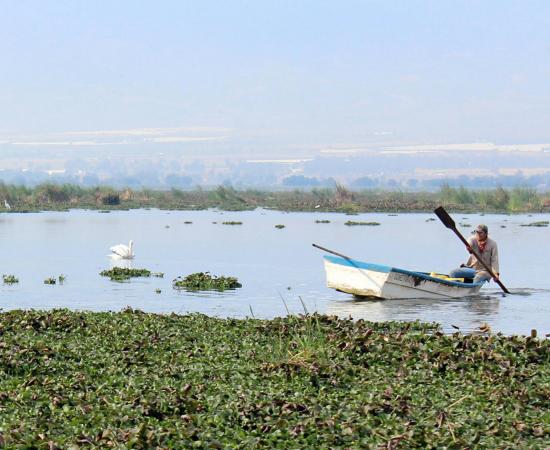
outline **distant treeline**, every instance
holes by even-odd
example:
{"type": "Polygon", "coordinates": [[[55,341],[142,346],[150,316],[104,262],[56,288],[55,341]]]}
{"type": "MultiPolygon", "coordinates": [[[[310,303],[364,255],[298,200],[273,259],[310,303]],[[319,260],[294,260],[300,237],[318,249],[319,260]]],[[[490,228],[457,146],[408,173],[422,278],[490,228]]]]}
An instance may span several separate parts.
{"type": "Polygon", "coordinates": [[[316,188],[311,190],[267,191],[250,189],[238,190],[223,185],[209,190],[198,188],[191,190],[114,189],[106,186],[87,188],[72,184],[42,184],[32,188],[0,183],[0,209],[4,203],[4,210],[19,211],[82,209],[122,209],[145,208],[176,209],[185,210],[215,208],[226,210],[245,210],[259,207],[290,211],[334,211],[350,213],[373,211],[431,211],[440,204],[451,210],[462,211],[506,212],[534,212],[550,210],[550,193],[540,193],[529,187],[500,188],[481,190],[473,190],[445,185],[437,192],[404,192],[373,190],[354,191],[340,185],[330,188],[316,188]]]}

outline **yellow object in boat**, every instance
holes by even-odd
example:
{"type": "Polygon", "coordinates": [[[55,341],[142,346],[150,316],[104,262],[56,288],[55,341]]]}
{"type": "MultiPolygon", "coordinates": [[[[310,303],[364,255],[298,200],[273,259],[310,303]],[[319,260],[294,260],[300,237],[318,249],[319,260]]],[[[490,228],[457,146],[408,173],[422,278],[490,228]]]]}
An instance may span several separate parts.
{"type": "Polygon", "coordinates": [[[430,275],[431,277],[438,278],[450,281],[464,282],[464,278],[452,278],[447,275],[443,274],[439,274],[434,272],[431,272],[430,275]]]}

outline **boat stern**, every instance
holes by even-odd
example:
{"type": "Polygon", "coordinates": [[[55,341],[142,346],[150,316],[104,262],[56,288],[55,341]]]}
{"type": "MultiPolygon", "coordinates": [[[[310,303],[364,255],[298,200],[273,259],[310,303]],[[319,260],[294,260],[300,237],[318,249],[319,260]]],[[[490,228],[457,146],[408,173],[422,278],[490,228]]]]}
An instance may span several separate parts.
{"type": "Polygon", "coordinates": [[[343,292],[359,296],[383,298],[382,291],[391,270],[389,267],[370,264],[365,263],[354,260],[330,256],[325,256],[324,261],[327,283],[327,287],[343,292]]]}

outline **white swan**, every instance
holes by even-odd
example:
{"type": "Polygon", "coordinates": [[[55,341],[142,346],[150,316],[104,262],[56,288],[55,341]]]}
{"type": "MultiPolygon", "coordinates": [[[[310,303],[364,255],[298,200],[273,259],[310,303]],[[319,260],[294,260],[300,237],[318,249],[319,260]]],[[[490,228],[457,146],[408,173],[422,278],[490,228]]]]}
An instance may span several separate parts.
{"type": "Polygon", "coordinates": [[[134,256],[133,247],[133,242],[134,241],[130,240],[128,246],[123,244],[119,244],[112,247],[110,249],[112,253],[112,257],[124,259],[133,259],[135,255],[134,256]]]}

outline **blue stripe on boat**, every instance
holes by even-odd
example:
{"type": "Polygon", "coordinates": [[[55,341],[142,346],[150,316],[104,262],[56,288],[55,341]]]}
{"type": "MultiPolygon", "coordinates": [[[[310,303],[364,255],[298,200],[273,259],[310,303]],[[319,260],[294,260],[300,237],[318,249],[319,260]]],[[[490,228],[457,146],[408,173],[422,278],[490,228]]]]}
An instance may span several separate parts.
{"type": "Polygon", "coordinates": [[[410,271],[403,269],[382,265],[369,263],[356,260],[343,258],[334,256],[324,256],[324,259],[332,263],[341,265],[379,272],[384,273],[394,272],[412,276],[447,285],[459,287],[465,287],[469,288],[481,285],[485,282],[471,283],[466,283],[447,280],[430,276],[426,273],[420,272],[410,271]]]}

